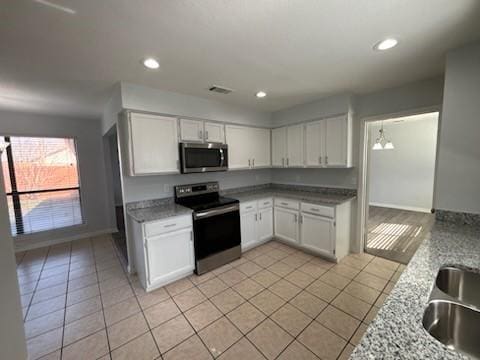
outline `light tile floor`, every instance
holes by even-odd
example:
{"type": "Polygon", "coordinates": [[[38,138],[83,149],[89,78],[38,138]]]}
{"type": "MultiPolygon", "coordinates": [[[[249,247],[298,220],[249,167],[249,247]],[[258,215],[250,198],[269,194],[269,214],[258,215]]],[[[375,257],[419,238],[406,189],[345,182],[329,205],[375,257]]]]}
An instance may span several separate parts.
{"type": "Polygon", "coordinates": [[[337,265],[302,252],[278,242],[272,241],[245,253],[241,259],[201,276],[193,275],[150,293],[144,291],[136,278],[125,274],[110,237],[102,237],[17,253],[17,265],[25,322],[29,359],[209,359],[213,357],[223,359],[346,359],[379,309],[405,266],[366,254],[349,255],[337,265]]]}

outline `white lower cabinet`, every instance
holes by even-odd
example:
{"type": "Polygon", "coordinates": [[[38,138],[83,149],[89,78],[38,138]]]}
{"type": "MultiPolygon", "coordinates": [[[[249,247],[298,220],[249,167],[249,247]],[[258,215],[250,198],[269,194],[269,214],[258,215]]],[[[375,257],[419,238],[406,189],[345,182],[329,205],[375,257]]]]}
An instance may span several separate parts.
{"type": "Polygon", "coordinates": [[[260,209],[258,212],[258,218],[257,235],[259,241],[264,241],[272,238],[273,234],[273,211],[272,207],[264,209],[260,209]]]}
{"type": "Polygon", "coordinates": [[[272,238],[273,236],[273,212],[271,199],[261,199],[240,204],[241,230],[241,242],[242,250],[244,251],[260,244],[272,238]]]}
{"type": "Polygon", "coordinates": [[[253,246],[257,241],[256,220],[258,216],[256,210],[241,214],[241,244],[242,248],[249,248],[253,246]]]}
{"type": "Polygon", "coordinates": [[[279,207],[275,207],[275,215],[274,222],[275,236],[279,238],[290,242],[297,243],[299,242],[299,214],[298,210],[293,210],[279,207]]]}
{"type": "Polygon", "coordinates": [[[329,258],[338,261],[350,252],[350,241],[351,203],[347,202],[333,206],[315,204],[300,202],[296,200],[281,198],[275,198],[274,219],[274,236],[279,239],[293,244],[301,248],[329,258]]]}
{"type": "Polygon", "coordinates": [[[334,223],[333,219],[320,216],[302,213],[301,218],[301,244],[302,246],[311,250],[323,253],[326,255],[334,255],[335,251],[334,223]]]}
{"type": "Polygon", "coordinates": [[[146,291],[150,291],[191,274],[195,268],[194,257],[192,216],[189,214],[163,220],[141,223],[139,223],[130,218],[129,223],[130,233],[133,239],[134,261],[134,266],[137,272],[139,279],[146,291]]]}

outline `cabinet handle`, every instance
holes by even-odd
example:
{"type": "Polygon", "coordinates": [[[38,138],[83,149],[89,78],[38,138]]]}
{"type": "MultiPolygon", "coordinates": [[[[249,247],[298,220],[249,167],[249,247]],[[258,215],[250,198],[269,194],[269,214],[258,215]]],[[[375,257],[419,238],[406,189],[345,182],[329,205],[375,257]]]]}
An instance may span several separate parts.
{"type": "Polygon", "coordinates": [[[282,202],[279,204],[286,206],[288,206],[288,203],[282,202]]]}
{"type": "Polygon", "coordinates": [[[263,214],[259,213],[259,219],[262,220],[262,215],[263,214]]]}
{"type": "Polygon", "coordinates": [[[248,162],[248,166],[251,167],[251,161],[249,158],[248,162]]]}
{"type": "Polygon", "coordinates": [[[300,215],[300,224],[303,224],[303,215],[300,215]]]}
{"type": "Polygon", "coordinates": [[[258,217],[256,213],[255,215],[255,221],[259,220],[258,219],[258,217]]]}
{"type": "Polygon", "coordinates": [[[318,210],[320,209],[312,208],[309,210],[316,212],[320,211],[318,210]]]}
{"type": "Polygon", "coordinates": [[[205,131],[205,137],[207,141],[209,137],[208,132],[209,131],[205,131]]]}
{"type": "Polygon", "coordinates": [[[203,134],[201,130],[199,130],[198,135],[199,139],[202,139],[203,138],[203,134]]]}
{"type": "Polygon", "coordinates": [[[329,165],[328,164],[328,156],[325,156],[325,164],[329,165]]]}
{"type": "Polygon", "coordinates": [[[252,167],[255,167],[255,159],[252,159],[252,167]]]}
{"type": "Polygon", "coordinates": [[[285,165],[285,158],[282,158],[282,167],[286,166],[285,165]]]}
{"type": "Polygon", "coordinates": [[[287,168],[289,165],[289,159],[287,156],[286,163],[287,168]]]}
{"type": "Polygon", "coordinates": [[[322,164],[322,156],[319,156],[319,164],[322,164]]]}
{"type": "Polygon", "coordinates": [[[176,226],[176,223],[172,223],[174,224],[170,224],[164,225],[164,228],[167,228],[176,226]]]}
{"type": "Polygon", "coordinates": [[[295,213],[294,218],[294,222],[297,223],[298,221],[298,217],[295,213]]]}
{"type": "Polygon", "coordinates": [[[269,204],[269,202],[265,202],[262,204],[267,205],[269,204]]]}

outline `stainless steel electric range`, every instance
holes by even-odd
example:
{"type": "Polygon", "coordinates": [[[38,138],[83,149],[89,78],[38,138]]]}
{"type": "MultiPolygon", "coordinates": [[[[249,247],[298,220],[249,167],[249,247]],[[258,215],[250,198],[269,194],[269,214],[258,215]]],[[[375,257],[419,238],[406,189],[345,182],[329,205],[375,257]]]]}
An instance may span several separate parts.
{"type": "Polygon", "coordinates": [[[214,269],[234,260],[241,257],[241,238],[239,204],[238,200],[225,197],[219,195],[219,187],[218,182],[203,183],[175,186],[175,202],[193,210],[193,218],[195,261],[196,266],[195,273],[199,275],[214,269]]]}

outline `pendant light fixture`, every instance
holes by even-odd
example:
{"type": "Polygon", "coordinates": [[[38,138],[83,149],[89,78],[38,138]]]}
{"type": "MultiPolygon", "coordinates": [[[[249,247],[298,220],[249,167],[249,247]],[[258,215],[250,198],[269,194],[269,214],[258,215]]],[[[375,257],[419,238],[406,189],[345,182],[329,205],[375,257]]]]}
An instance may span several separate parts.
{"type": "Polygon", "coordinates": [[[372,148],[372,150],[389,150],[394,149],[394,146],[390,139],[387,140],[385,136],[385,132],[383,126],[383,121],[382,121],[380,130],[379,131],[379,137],[377,137],[376,141],[372,148]]]}

